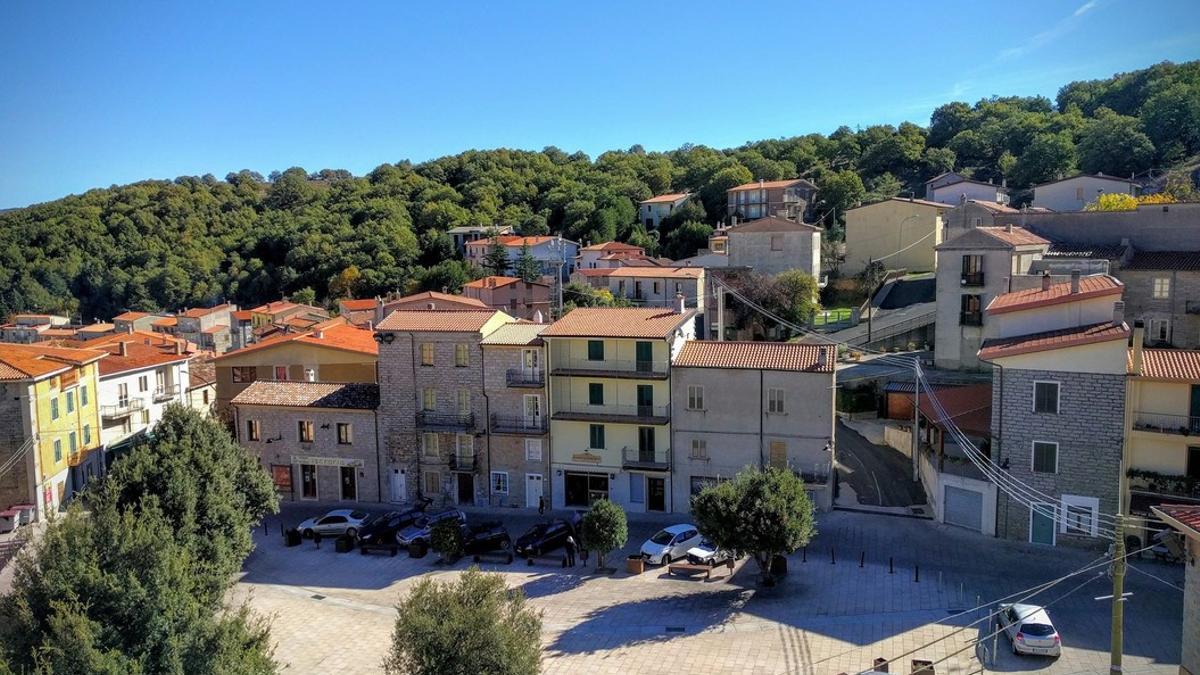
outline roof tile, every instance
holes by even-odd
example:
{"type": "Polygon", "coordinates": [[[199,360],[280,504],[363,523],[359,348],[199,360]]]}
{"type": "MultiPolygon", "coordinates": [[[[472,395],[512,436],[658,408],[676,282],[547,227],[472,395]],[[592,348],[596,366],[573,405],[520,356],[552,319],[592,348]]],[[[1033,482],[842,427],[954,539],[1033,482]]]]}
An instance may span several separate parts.
{"type": "Polygon", "coordinates": [[[1200,350],[1142,349],[1142,367],[1140,373],[1133,373],[1133,352],[1131,348],[1128,359],[1129,372],[1150,379],[1187,381],[1194,382],[1200,382],[1200,350]]]}
{"type": "Polygon", "coordinates": [[[1190,505],[1171,504],[1169,505],[1162,505],[1151,507],[1191,531],[1184,533],[1193,538],[1200,538],[1200,506],[1190,505]]]}
{"type": "Polygon", "coordinates": [[[1119,280],[1107,275],[1081,276],[1078,293],[1071,293],[1071,281],[1051,284],[1048,291],[1038,287],[998,295],[988,305],[986,309],[987,314],[991,315],[1077,301],[1110,295],[1121,296],[1124,286],[1119,280]]]}
{"type": "Polygon", "coordinates": [[[1011,337],[985,340],[978,355],[981,360],[989,361],[993,359],[1028,353],[1047,351],[1115,340],[1127,340],[1130,332],[1126,324],[1103,323],[1011,337]]]}
{"type": "Polygon", "coordinates": [[[311,382],[269,381],[255,381],[232,399],[231,403],[235,405],[249,405],[374,410],[379,406],[379,385],[369,383],[333,383],[311,382]]]}
{"type": "Polygon", "coordinates": [[[1122,265],[1123,269],[1132,270],[1161,270],[1200,271],[1200,251],[1137,251],[1128,264],[1122,265]]]}
{"type": "Polygon", "coordinates": [[[771,181],[758,181],[742,184],[728,189],[727,192],[734,191],[740,191],[754,189],[770,189],[785,188],[797,184],[803,184],[815,189],[816,186],[808,180],[801,178],[771,181]]]}
{"type": "Polygon", "coordinates": [[[692,319],[695,313],[690,310],[680,315],[669,309],[649,308],[576,308],[552,324],[542,333],[542,337],[572,337],[657,338],[664,339],[672,334],[680,325],[692,319]]]}
{"type": "Polygon", "coordinates": [[[830,346],[792,342],[693,341],[686,342],[673,363],[674,367],[757,369],[833,373],[835,359],[830,346]],[[823,349],[825,353],[824,363],[820,362],[823,349]]]}
{"type": "Polygon", "coordinates": [[[441,332],[479,332],[486,323],[501,313],[495,310],[395,310],[379,323],[376,329],[386,331],[441,332]]]}

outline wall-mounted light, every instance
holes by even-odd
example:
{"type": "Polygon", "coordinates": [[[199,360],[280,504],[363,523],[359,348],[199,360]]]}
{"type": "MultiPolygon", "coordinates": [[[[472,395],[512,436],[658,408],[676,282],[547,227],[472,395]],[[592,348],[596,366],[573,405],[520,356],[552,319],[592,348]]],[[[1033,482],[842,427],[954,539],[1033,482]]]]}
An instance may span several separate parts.
{"type": "Polygon", "coordinates": [[[330,428],[330,424],[328,423],[323,423],[320,428],[323,429],[328,429],[330,428]]]}
{"type": "Polygon", "coordinates": [[[395,335],[391,333],[386,333],[382,335],[382,340],[384,343],[391,344],[395,339],[395,335]]]}
{"type": "Polygon", "coordinates": [[[557,469],[559,470],[556,470],[556,476],[560,477],[563,475],[563,471],[561,469],[557,469]]]}

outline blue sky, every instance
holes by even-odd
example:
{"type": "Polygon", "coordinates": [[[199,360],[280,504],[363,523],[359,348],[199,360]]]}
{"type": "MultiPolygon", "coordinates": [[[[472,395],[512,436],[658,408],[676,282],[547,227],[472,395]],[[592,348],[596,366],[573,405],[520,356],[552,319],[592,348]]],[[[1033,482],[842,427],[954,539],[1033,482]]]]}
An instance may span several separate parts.
{"type": "Polygon", "coordinates": [[[1200,59],[1200,2],[1185,0],[1142,2],[1110,0],[971,2],[964,0],[916,2],[593,2],[460,3],[396,2],[45,2],[10,0],[0,4],[0,207],[20,206],[94,188],[145,179],[251,170],[345,168],[359,175],[384,162],[419,161],[472,148],[556,146],[592,154],[639,143],[651,150],[669,150],[687,142],[727,147],[758,139],[909,120],[926,125],[932,108],[951,100],[974,101],[993,94],[1052,95],[1069,80],[1098,78],[1162,61],[1200,59]]]}

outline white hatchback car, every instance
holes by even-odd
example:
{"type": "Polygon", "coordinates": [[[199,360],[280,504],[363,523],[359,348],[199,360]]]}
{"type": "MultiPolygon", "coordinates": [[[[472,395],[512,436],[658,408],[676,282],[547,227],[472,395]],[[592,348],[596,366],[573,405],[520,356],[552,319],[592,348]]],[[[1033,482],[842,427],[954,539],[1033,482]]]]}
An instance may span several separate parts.
{"type": "Polygon", "coordinates": [[[687,524],[671,525],[654,535],[641,546],[640,552],[650,564],[668,565],[673,560],[677,560],[685,557],[690,549],[700,544],[703,539],[695,525],[687,524]]]}
{"type": "Polygon", "coordinates": [[[1061,638],[1045,609],[1039,606],[1022,604],[1001,604],[997,620],[1011,642],[1013,654],[1027,654],[1057,657],[1061,655],[1061,638]]]}
{"type": "Polygon", "coordinates": [[[333,510],[322,516],[306,519],[297,528],[305,538],[312,538],[314,534],[319,534],[323,537],[338,536],[345,534],[354,537],[371,516],[364,511],[345,509],[333,510]]]}

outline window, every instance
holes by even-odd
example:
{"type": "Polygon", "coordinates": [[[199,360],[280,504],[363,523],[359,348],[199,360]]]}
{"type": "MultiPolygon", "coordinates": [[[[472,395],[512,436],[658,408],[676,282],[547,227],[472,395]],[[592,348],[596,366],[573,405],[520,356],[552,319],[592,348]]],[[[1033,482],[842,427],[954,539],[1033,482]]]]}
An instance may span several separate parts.
{"type": "Polygon", "coordinates": [[[434,411],[436,408],[436,390],[432,388],[424,388],[422,391],[422,410],[427,411],[434,411]]]}
{"type": "Polygon", "coordinates": [[[55,439],[53,443],[54,455],[54,460],[56,463],[61,462],[62,458],[62,444],[61,439],[55,439]]]}
{"type": "MultiPolygon", "coordinates": [[[[464,344],[455,344],[455,367],[467,367],[469,363],[468,345],[464,344]]],[[[515,309],[515,299],[513,308],[515,309]]]]}
{"type": "Polygon", "coordinates": [[[1185,477],[1193,479],[1200,479],[1200,447],[1196,446],[1189,446],[1187,449],[1187,454],[1185,472],[1185,477]]]}
{"type": "Polygon", "coordinates": [[[77,439],[76,432],[73,431],[69,433],[68,442],[70,454],[76,453],[78,449],[78,443],[77,439]]]}
{"type": "Polygon", "coordinates": [[[1169,319],[1159,318],[1152,318],[1150,321],[1150,328],[1145,337],[1145,341],[1150,344],[1170,343],[1170,323],[1169,319]]]}
{"type": "Polygon", "coordinates": [[[50,399],[51,413],[51,420],[56,420],[60,417],[59,408],[59,403],[58,398],[59,397],[55,396],[50,399]]]}
{"type": "Polygon", "coordinates": [[[288,381],[289,378],[288,373],[288,366],[275,366],[273,370],[274,378],[277,381],[288,381]]]}
{"type": "Polygon", "coordinates": [[[240,367],[233,367],[231,372],[232,376],[232,381],[235,383],[249,383],[255,381],[257,376],[255,366],[244,366],[240,367]]]}
{"type": "Polygon", "coordinates": [[[704,410],[704,387],[699,385],[688,385],[688,404],[687,406],[689,410],[704,410]]]}
{"type": "Polygon", "coordinates": [[[246,430],[247,440],[252,441],[259,441],[261,438],[260,423],[258,420],[246,420],[246,430]]]}
{"type": "Polygon", "coordinates": [[[1059,383],[1039,381],[1034,383],[1034,413],[1058,414],[1059,410],[1059,383]]]}
{"type": "Polygon", "coordinates": [[[122,421],[122,431],[124,434],[128,434],[132,432],[132,420],[127,417],[122,421]]]}
{"type": "Polygon", "coordinates": [[[128,383],[118,383],[118,406],[123,408],[128,406],[129,398],[128,383]]]}
{"type": "Polygon", "coordinates": [[[1097,518],[1099,507],[1099,499],[1094,497],[1068,495],[1064,494],[1061,499],[1063,508],[1064,519],[1060,524],[1060,532],[1093,536],[1097,536],[1097,518]]]}
{"type": "Polygon", "coordinates": [[[593,424],[589,426],[589,445],[590,449],[603,449],[606,447],[605,442],[605,429],[604,425],[597,424],[593,424]]]}
{"type": "Polygon", "coordinates": [[[782,251],[783,249],[782,235],[772,234],[770,240],[771,251],[782,251]]]}
{"type": "Polygon", "coordinates": [[[601,340],[589,340],[587,344],[587,357],[589,361],[603,361],[605,357],[604,354],[604,342],[601,340]]]}
{"type": "Polygon", "coordinates": [[[473,445],[474,437],[470,434],[455,434],[456,444],[456,455],[461,458],[467,459],[473,457],[474,453],[474,449],[473,445]]]}
{"type": "Polygon", "coordinates": [[[982,304],[980,295],[971,294],[961,296],[960,307],[960,325],[967,326],[978,326],[982,325],[982,304]]]}
{"type": "Polygon", "coordinates": [[[149,387],[148,382],[148,376],[144,375],[138,377],[138,392],[144,392],[148,391],[149,387]]]}
{"type": "Polygon", "coordinates": [[[629,476],[629,502],[641,504],[645,502],[645,478],[643,474],[631,473],[629,476]]]}
{"type": "Polygon", "coordinates": [[[429,471],[424,474],[424,492],[426,496],[439,494],[441,490],[441,476],[440,472],[434,471],[429,471]]]}
{"type": "Polygon", "coordinates": [[[588,383],[589,401],[590,405],[600,406],[604,404],[604,400],[603,383],[588,383]]]}
{"type": "Polygon", "coordinates": [[[1039,441],[1034,441],[1032,455],[1032,471],[1039,473],[1045,473],[1050,474],[1057,473],[1057,460],[1058,444],[1053,442],[1039,441]]]}
{"type": "Polygon", "coordinates": [[[542,461],[542,444],[541,439],[524,439],[524,445],[526,461],[542,461]]]}
{"type": "Polygon", "coordinates": [[[692,439],[689,457],[692,459],[704,460],[708,459],[707,447],[707,443],[705,439],[692,439]]]}
{"type": "Polygon", "coordinates": [[[91,428],[89,424],[85,424],[83,428],[83,442],[85,446],[89,446],[92,442],[91,437],[91,428]]]}
{"type": "Polygon", "coordinates": [[[141,425],[145,426],[150,424],[150,410],[144,409],[141,413],[141,425]]]}
{"type": "Polygon", "coordinates": [[[427,458],[435,459],[439,457],[438,436],[436,433],[424,433],[422,436],[422,449],[423,455],[427,458]]]}
{"type": "Polygon", "coordinates": [[[422,366],[434,366],[434,345],[431,343],[420,343],[420,362],[422,366]]]}
{"type": "Polygon", "coordinates": [[[1153,298],[1158,299],[1169,299],[1170,293],[1171,279],[1168,277],[1160,277],[1153,280],[1153,298]]]}
{"type": "Polygon", "coordinates": [[[768,412],[773,413],[780,414],[785,412],[784,405],[784,390],[771,387],[768,391],[768,412]]]}
{"type": "Polygon", "coordinates": [[[313,422],[310,420],[300,420],[298,423],[298,438],[300,442],[313,442],[313,422]]]}
{"type": "Polygon", "coordinates": [[[350,423],[336,423],[337,439],[337,443],[345,445],[352,444],[352,428],[350,423]]]}
{"type": "Polygon", "coordinates": [[[965,286],[978,286],[983,284],[984,280],[982,268],[983,264],[983,255],[974,254],[974,255],[962,255],[961,284],[965,286]]]}
{"type": "Polygon", "coordinates": [[[86,384],[81,386],[79,390],[80,404],[81,409],[88,406],[89,402],[89,394],[88,389],[86,384]]]}
{"type": "Polygon", "coordinates": [[[657,281],[653,281],[652,284],[652,292],[654,295],[658,295],[660,291],[659,290],[659,282],[657,281]]]}
{"type": "Polygon", "coordinates": [[[66,403],[66,412],[69,414],[74,412],[75,408],[75,400],[73,391],[69,391],[65,393],[66,403]]]}
{"type": "Polygon", "coordinates": [[[207,406],[210,402],[210,393],[208,389],[204,389],[201,393],[202,397],[202,403],[207,406]]]}
{"type": "Polygon", "coordinates": [[[769,447],[769,466],[773,468],[783,469],[787,469],[787,454],[786,443],[783,441],[771,441],[769,447]]]}
{"type": "Polygon", "coordinates": [[[493,471],[491,474],[491,482],[492,492],[496,494],[509,494],[509,478],[507,472],[497,471],[493,471]]]}
{"type": "Polygon", "coordinates": [[[471,393],[469,389],[459,389],[457,393],[457,397],[458,411],[460,415],[467,415],[471,413],[471,393]]]}

